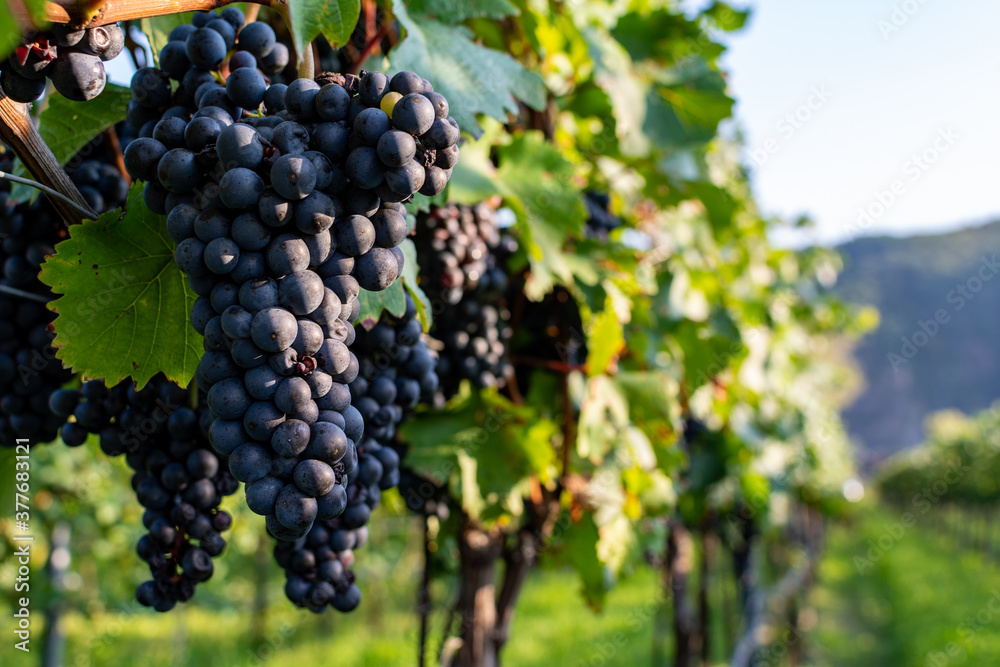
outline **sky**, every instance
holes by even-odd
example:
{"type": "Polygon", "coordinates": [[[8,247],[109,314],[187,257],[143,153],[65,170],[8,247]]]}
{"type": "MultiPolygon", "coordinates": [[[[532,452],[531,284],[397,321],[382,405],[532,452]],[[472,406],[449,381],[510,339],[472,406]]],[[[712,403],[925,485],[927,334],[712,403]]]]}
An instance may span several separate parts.
{"type": "Polygon", "coordinates": [[[816,223],[814,230],[777,234],[774,241],[788,245],[840,242],[862,235],[931,233],[1000,219],[1000,84],[1000,2],[977,0],[755,0],[750,22],[739,34],[722,36],[729,49],[723,60],[736,105],[736,125],[743,134],[756,198],[764,214],[792,218],[807,213],[816,223]]]}

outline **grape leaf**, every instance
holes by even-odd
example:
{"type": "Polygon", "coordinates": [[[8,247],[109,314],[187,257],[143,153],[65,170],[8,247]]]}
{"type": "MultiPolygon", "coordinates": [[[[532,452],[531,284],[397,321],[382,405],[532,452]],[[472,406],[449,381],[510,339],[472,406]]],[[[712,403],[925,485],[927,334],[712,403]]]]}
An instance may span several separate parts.
{"type": "Polygon", "coordinates": [[[159,372],[182,385],[187,385],[193,377],[202,352],[201,338],[189,324],[189,314],[196,297],[173,261],[174,243],[166,233],[162,218],[150,212],[142,200],[142,185],[132,187],[127,212],[111,211],[98,218],[70,228],[71,238],[56,245],[56,254],[47,258],[39,278],[61,296],[49,305],[58,316],[54,322],[56,356],[86,379],[104,378],[110,387],[131,375],[140,388],[159,372]]]}
{"type": "Polygon", "coordinates": [[[564,247],[570,236],[581,237],[587,213],[579,191],[573,184],[574,167],[556,147],[546,142],[540,132],[529,132],[517,137],[509,145],[498,148],[497,184],[506,202],[516,214],[519,228],[527,245],[531,271],[525,290],[529,297],[536,300],[541,299],[557,283],[572,284],[574,276],[592,285],[598,278],[587,260],[565,252],[564,247]]]}
{"type": "Polygon", "coordinates": [[[506,54],[477,44],[472,40],[473,34],[466,27],[446,25],[431,19],[410,17],[402,0],[393,0],[394,14],[406,31],[406,37],[389,55],[391,73],[409,69],[426,78],[448,99],[452,115],[463,130],[477,137],[483,132],[475,118],[478,112],[503,121],[508,113],[517,113],[517,99],[536,109],[543,109],[546,102],[545,86],[540,76],[523,68],[518,62],[506,54]]]}
{"type": "Polygon", "coordinates": [[[401,281],[397,279],[390,287],[380,292],[374,292],[362,289],[359,291],[360,312],[355,322],[366,330],[370,330],[376,325],[384,309],[398,317],[404,314],[406,305],[405,298],[405,292],[401,281]]]}
{"type": "Polygon", "coordinates": [[[459,23],[469,18],[483,18],[498,19],[519,13],[517,8],[507,0],[408,0],[407,7],[413,14],[421,14],[450,24],[459,23]]]}
{"type": "Polygon", "coordinates": [[[580,575],[583,596],[588,605],[595,611],[599,611],[604,604],[606,591],[604,576],[604,568],[598,555],[598,544],[600,540],[600,534],[593,513],[585,513],[579,521],[572,521],[563,516],[557,524],[558,534],[554,533],[553,539],[559,539],[559,546],[551,554],[555,562],[568,564],[580,575]]]}
{"type": "Polygon", "coordinates": [[[404,257],[404,264],[402,274],[404,285],[415,303],[418,319],[421,323],[423,331],[428,332],[433,324],[432,305],[428,296],[419,286],[418,270],[419,269],[415,247],[411,239],[405,239],[401,245],[404,257]]]}
{"type": "Polygon", "coordinates": [[[297,53],[301,56],[315,38],[322,33],[335,48],[343,46],[350,38],[360,14],[360,0],[296,0],[287,4],[293,40],[297,53]]]}
{"type": "Polygon", "coordinates": [[[625,341],[623,328],[614,309],[609,304],[604,310],[594,316],[587,333],[588,337],[587,375],[592,376],[606,372],[625,347],[625,341]]]}
{"type": "MultiPolygon", "coordinates": [[[[131,97],[129,88],[109,83],[101,94],[93,100],[85,102],[76,102],[54,93],[50,96],[47,108],[40,114],[38,132],[49,147],[59,164],[65,166],[96,136],[98,141],[103,141],[102,131],[125,118],[127,105],[131,97]]],[[[38,195],[38,191],[28,186],[18,185],[12,188],[11,198],[16,201],[27,201],[38,195]]],[[[19,159],[12,170],[15,175],[30,177],[19,159]]]]}
{"type": "Polygon", "coordinates": [[[543,483],[553,478],[555,458],[552,442],[560,431],[557,425],[530,406],[515,405],[494,391],[479,391],[463,393],[446,408],[404,423],[401,432],[411,446],[407,453],[406,463],[422,475],[440,484],[447,480],[462,500],[463,509],[471,516],[489,521],[496,520],[507,511],[515,511],[521,504],[509,502],[511,494],[519,493],[518,486],[533,475],[539,477],[543,483]]]}

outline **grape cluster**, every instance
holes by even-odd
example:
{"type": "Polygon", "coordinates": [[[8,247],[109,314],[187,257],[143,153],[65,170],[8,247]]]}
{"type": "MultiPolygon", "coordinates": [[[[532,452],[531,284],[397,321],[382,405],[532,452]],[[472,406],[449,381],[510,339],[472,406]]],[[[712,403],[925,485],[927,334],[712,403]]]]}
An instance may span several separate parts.
{"type": "Polygon", "coordinates": [[[110,164],[96,159],[89,159],[81,162],[69,172],[70,177],[91,209],[99,213],[121,207],[126,203],[129,190],[129,184],[118,169],[110,164]]]}
{"type": "Polygon", "coordinates": [[[586,223],[586,237],[606,241],[610,232],[622,225],[621,220],[610,212],[610,198],[608,194],[594,191],[585,191],[584,198],[588,216],[586,223]]]}
{"type": "MultiPolygon", "coordinates": [[[[208,392],[213,447],[228,457],[231,473],[246,484],[247,506],[265,517],[269,532],[278,539],[295,540],[305,535],[316,520],[327,521],[340,515],[348,504],[348,476],[354,472],[365,424],[346,386],[358,376],[358,361],[349,348],[356,335],[350,323],[359,314],[358,290],[385,290],[401,272],[403,256],[398,247],[408,231],[400,201],[427,187],[423,181],[395,179],[393,168],[413,175],[441,171],[434,193],[443,188],[450,172],[434,166],[410,168],[419,147],[425,160],[457,158],[457,134],[441,140],[437,114],[447,113],[447,101],[433,92],[409,93],[413,86],[427,92],[426,82],[408,71],[389,78],[377,73],[321,84],[306,78],[269,86],[257,68],[231,66],[225,86],[216,83],[209,69],[217,67],[226,53],[216,38],[226,13],[187,34],[185,50],[191,65],[171,101],[170,79],[180,71],[138,70],[132,81],[133,104],[155,115],[179,97],[200,107],[190,119],[168,108],[148,133],[130,143],[123,157],[134,179],[147,181],[144,198],[153,211],[167,214],[167,231],[178,244],[174,259],[199,297],[190,316],[194,328],[204,336],[205,354],[198,367],[198,385],[208,392]],[[395,160],[396,167],[379,166],[377,182],[371,165],[357,171],[371,151],[378,160],[395,160]],[[192,72],[208,75],[205,83],[187,80],[192,72]],[[267,115],[242,116],[262,108],[267,115]],[[211,57],[197,56],[203,45],[211,57]]],[[[235,41],[259,57],[275,48],[270,27],[252,23],[240,30],[235,41]]]]}
{"type": "MultiPolygon", "coordinates": [[[[0,263],[2,267],[0,299],[0,439],[3,445],[13,447],[17,438],[27,438],[34,442],[49,442],[55,438],[61,423],[48,409],[49,396],[71,378],[71,374],[63,368],[51,346],[52,336],[48,328],[55,316],[44,305],[52,297],[50,289],[37,279],[40,266],[55,244],[66,237],[66,231],[59,217],[43,197],[31,203],[12,204],[6,181],[0,199],[0,263]]],[[[11,158],[9,153],[1,153],[0,169],[9,170],[11,158]]]]}
{"type": "Polygon", "coordinates": [[[110,456],[125,455],[126,462],[133,471],[132,486],[141,505],[146,508],[142,521],[147,532],[138,542],[137,554],[149,564],[152,579],[138,586],[137,597],[140,603],[160,611],[167,611],[192,597],[196,584],[210,578],[213,572],[212,558],[221,554],[227,544],[220,534],[231,525],[231,515],[219,509],[222,498],[237,491],[238,483],[228,471],[226,458],[213,451],[208,441],[209,415],[202,395],[195,409],[190,408],[191,392],[158,376],[138,391],[127,381],[108,389],[100,380],[87,382],[78,390],[64,389],[53,394],[50,401],[53,412],[68,420],[63,429],[63,438],[69,442],[90,433],[98,434],[102,451],[110,456]]]}
{"type": "MultiPolygon", "coordinates": [[[[56,359],[49,327],[55,316],[44,305],[52,298],[51,290],[37,279],[44,257],[53,253],[55,244],[67,238],[68,233],[60,217],[45,197],[19,203],[11,202],[9,186],[5,180],[0,195],[0,265],[2,269],[0,285],[9,289],[0,292],[0,437],[6,445],[13,446],[15,438],[27,438],[35,442],[48,442],[55,438],[63,421],[48,408],[49,396],[72,378],[72,374],[56,359]]],[[[96,160],[77,160],[78,164],[68,173],[92,208],[99,212],[122,205],[127,197],[128,185],[117,169],[96,160]]],[[[12,166],[11,152],[0,152],[0,170],[9,171],[12,166]]],[[[81,445],[86,435],[66,441],[71,446],[81,445]]]]}
{"type": "MultiPolygon", "coordinates": [[[[264,22],[245,23],[245,15],[236,7],[230,6],[219,12],[197,12],[192,17],[192,23],[179,25],[172,30],[159,54],[159,68],[146,67],[137,71],[131,82],[132,98],[127,107],[127,121],[141,139],[154,139],[168,149],[186,148],[196,153],[215,142],[221,128],[242,116],[242,108],[227,95],[226,86],[218,83],[225,71],[243,88],[266,88],[265,75],[280,72],[289,62],[289,48],[276,40],[274,30],[264,22]],[[215,118],[221,126],[197,118],[215,118]]],[[[146,201],[154,211],[173,208],[166,192],[152,181],[146,193],[146,201]]],[[[256,108],[261,102],[247,102],[247,95],[237,95],[237,101],[256,108]]]]}
{"type": "Polygon", "coordinates": [[[56,90],[66,98],[76,101],[94,100],[103,90],[108,79],[103,63],[118,56],[124,48],[125,38],[123,30],[115,23],[86,29],[79,29],[67,26],[56,26],[48,32],[30,35],[0,67],[0,86],[9,98],[17,102],[28,103],[35,101],[44,93],[47,79],[51,80],[56,90]]]}
{"type": "Polygon", "coordinates": [[[479,388],[503,386],[512,371],[507,358],[507,342],[510,338],[509,313],[504,304],[504,293],[507,288],[507,261],[517,248],[516,242],[499,227],[496,208],[485,202],[474,207],[462,206],[433,207],[429,213],[418,216],[416,226],[416,244],[421,272],[421,284],[435,306],[433,335],[443,343],[437,370],[440,381],[439,404],[455,394],[462,380],[469,380],[479,388]]]}
{"type": "Polygon", "coordinates": [[[358,467],[349,477],[346,509],[341,516],[331,521],[317,522],[306,536],[294,542],[279,543],[275,550],[275,559],[286,570],[286,595],[295,604],[320,613],[328,604],[340,611],[350,611],[360,602],[361,594],[350,568],[354,560],[353,549],[361,546],[367,539],[367,525],[371,512],[378,506],[382,491],[397,485],[400,478],[399,457],[394,447],[396,429],[407,413],[422,401],[430,401],[437,387],[434,356],[423,340],[414,302],[407,296],[406,312],[398,318],[386,312],[369,332],[359,326],[354,349],[358,355],[360,370],[358,377],[350,384],[352,401],[364,418],[365,433],[358,446],[358,467]]]}
{"type": "Polygon", "coordinates": [[[448,305],[458,304],[465,292],[481,287],[488,291],[502,291],[506,285],[507,279],[500,252],[501,246],[511,243],[498,225],[496,208],[485,202],[475,206],[433,206],[429,212],[417,216],[415,241],[419,257],[426,258],[427,263],[421,262],[421,285],[426,292],[448,305]]]}
{"type": "Polygon", "coordinates": [[[277,542],[274,552],[275,561],[286,571],[285,593],[288,599],[297,605],[318,613],[330,606],[342,612],[353,611],[361,601],[361,592],[350,569],[354,562],[353,549],[362,546],[368,539],[368,529],[364,527],[352,530],[343,526],[340,518],[329,521],[318,521],[305,536],[293,542],[277,542]]]}

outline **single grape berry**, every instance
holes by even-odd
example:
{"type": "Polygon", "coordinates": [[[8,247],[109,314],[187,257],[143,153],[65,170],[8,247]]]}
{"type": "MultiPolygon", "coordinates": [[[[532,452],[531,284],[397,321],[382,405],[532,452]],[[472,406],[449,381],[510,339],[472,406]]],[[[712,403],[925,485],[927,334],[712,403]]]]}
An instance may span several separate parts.
{"type": "Polygon", "coordinates": [[[104,89],[107,79],[104,65],[100,58],[83,52],[71,50],[61,50],[50,69],[50,77],[55,88],[62,95],[73,101],[86,101],[96,98],[104,89]]]}

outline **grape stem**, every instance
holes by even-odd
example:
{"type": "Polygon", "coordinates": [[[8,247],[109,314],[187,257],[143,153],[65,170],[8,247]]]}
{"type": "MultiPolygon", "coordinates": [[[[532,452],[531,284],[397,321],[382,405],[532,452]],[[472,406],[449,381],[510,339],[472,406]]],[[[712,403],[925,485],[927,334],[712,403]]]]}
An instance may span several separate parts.
{"type": "Polygon", "coordinates": [[[571,364],[559,361],[542,359],[518,355],[511,357],[511,362],[516,365],[524,365],[531,366],[553,371],[558,373],[567,374],[577,371],[585,371],[587,366],[580,364],[571,364]]]}
{"type": "Polygon", "coordinates": [[[69,197],[39,182],[0,171],[0,179],[5,179],[17,183],[33,187],[45,193],[50,197],[58,199],[75,210],[82,215],[84,219],[96,219],[97,214],[88,207],[79,204],[75,202],[69,197]]]}
{"type": "Polygon", "coordinates": [[[389,22],[385,22],[375,35],[365,46],[359,55],[357,59],[352,65],[350,73],[357,74],[360,70],[363,64],[372,54],[379,45],[388,32],[389,22]]]}
{"type": "Polygon", "coordinates": [[[116,167],[130,187],[132,184],[132,179],[125,166],[123,151],[115,128],[113,125],[104,130],[103,135],[108,144],[114,159],[116,167]]]}
{"type": "Polygon", "coordinates": [[[311,45],[307,45],[298,63],[297,70],[297,74],[299,78],[315,79],[315,67],[314,52],[311,45]]]}
{"type": "Polygon", "coordinates": [[[0,284],[0,293],[4,293],[21,298],[33,300],[46,305],[50,299],[46,296],[22,290],[6,285],[0,284]]]}

